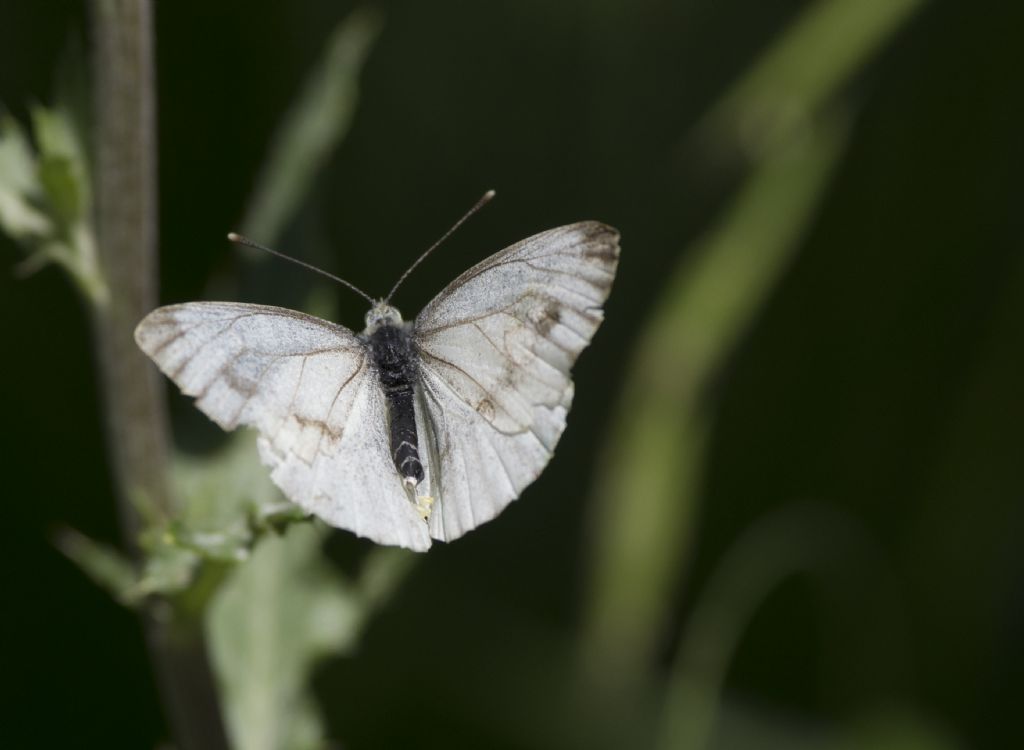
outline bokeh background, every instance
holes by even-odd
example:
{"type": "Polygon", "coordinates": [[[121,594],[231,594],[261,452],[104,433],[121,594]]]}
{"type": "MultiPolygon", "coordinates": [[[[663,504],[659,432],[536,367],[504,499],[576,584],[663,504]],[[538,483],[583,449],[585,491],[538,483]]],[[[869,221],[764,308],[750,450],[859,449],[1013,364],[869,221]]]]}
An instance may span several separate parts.
{"type": "MultiPolygon", "coordinates": [[[[626,0],[498,3],[440,0],[362,5],[364,51],[351,120],[277,238],[263,238],[378,295],[488,187],[499,196],[417,271],[395,301],[409,317],[466,266],[534,231],[582,219],[601,219],[622,232],[622,260],[603,327],[576,367],[577,395],[568,430],[549,469],[498,520],[415,561],[344,652],[316,661],[311,684],[330,737],[341,747],[1007,748],[1024,746],[1019,712],[1024,700],[1024,397],[1024,110],[1021,93],[1023,7],[1013,2],[785,0],[626,0]]],[[[52,546],[54,530],[70,526],[111,545],[119,540],[88,317],[73,284],[52,266],[24,279],[14,272],[25,251],[0,231],[4,522],[3,744],[7,747],[156,747],[169,733],[137,616],[106,595],[52,546]]],[[[353,2],[159,2],[156,7],[162,302],[225,298],[307,308],[313,297],[343,324],[361,326],[363,300],[292,266],[230,247],[222,237],[243,223],[279,127],[353,2]]],[[[28,3],[0,2],[0,103],[23,124],[36,103],[53,104],[61,61],[89,46],[87,10],[79,3],[28,3]]],[[[215,450],[225,439],[184,400],[170,393],[176,444],[191,456],[215,450]]],[[[325,546],[339,577],[357,572],[370,546],[340,531],[325,546]]]]}

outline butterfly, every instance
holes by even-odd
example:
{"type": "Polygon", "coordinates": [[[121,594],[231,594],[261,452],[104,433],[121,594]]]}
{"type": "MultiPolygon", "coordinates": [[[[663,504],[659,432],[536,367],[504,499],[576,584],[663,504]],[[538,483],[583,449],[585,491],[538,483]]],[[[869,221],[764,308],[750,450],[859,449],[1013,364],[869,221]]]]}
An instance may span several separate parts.
{"type": "Polygon", "coordinates": [[[574,391],[569,369],[599,327],[619,258],[619,232],[599,222],[585,221],[545,231],[510,246],[468,269],[442,291],[410,322],[386,298],[372,301],[362,333],[310,315],[278,307],[228,302],[193,302],[160,307],[145,317],[134,332],[137,344],[203,412],[226,431],[241,425],[256,427],[258,452],[274,483],[296,504],[329,524],[381,543],[425,552],[434,540],[451,541],[499,515],[545,468],[565,427],[574,391]]]}

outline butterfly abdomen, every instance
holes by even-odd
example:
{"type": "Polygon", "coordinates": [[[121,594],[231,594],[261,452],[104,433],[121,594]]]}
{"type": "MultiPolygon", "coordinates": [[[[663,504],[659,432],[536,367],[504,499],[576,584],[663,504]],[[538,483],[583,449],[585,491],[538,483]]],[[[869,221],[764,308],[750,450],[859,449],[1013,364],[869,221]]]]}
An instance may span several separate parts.
{"type": "Polygon", "coordinates": [[[423,480],[424,472],[418,453],[418,438],[415,418],[414,399],[414,389],[418,368],[417,355],[410,336],[404,328],[393,325],[382,325],[367,337],[380,384],[388,403],[390,444],[393,461],[403,479],[417,484],[423,480]]]}

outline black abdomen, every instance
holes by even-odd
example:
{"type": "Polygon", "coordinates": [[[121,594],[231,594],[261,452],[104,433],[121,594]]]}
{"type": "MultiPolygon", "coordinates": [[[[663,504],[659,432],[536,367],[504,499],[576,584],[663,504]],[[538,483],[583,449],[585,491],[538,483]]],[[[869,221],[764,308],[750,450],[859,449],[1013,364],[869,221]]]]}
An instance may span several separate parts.
{"type": "Polygon", "coordinates": [[[414,387],[417,375],[417,357],[410,338],[405,330],[391,325],[383,325],[369,336],[370,347],[380,382],[388,403],[390,443],[393,461],[403,479],[417,484],[423,480],[424,472],[418,453],[418,438],[415,419],[414,398],[414,387]]]}
{"type": "Polygon", "coordinates": [[[395,464],[403,479],[412,479],[417,484],[423,480],[424,472],[418,454],[418,440],[413,401],[414,389],[410,386],[399,390],[386,391],[389,406],[390,420],[390,433],[392,456],[395,464]]]}

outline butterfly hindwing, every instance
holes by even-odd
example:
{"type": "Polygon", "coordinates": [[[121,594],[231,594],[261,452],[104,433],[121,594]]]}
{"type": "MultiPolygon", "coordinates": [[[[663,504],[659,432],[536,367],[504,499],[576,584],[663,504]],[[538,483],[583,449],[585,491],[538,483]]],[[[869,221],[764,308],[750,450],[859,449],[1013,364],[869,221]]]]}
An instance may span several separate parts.
{"type": "Polygon", "coordinates": [[[598,222],[583,222],[542,232],[501,251],[465,272],[445,289],[416,317],[414,335],[420,358],[422,401],[431,423],[437,466],[433,468],[437,504],[429,520],[431,537],[450,541],[495,516],[537,477],[549,460],[561,434],[574,391],[569,370],[602,321],[602,306],[609,293],[619,256],[618,232],[598,222]]]}
{"type": "Polygon", "coordinates": [[[330,523],[382,543],[424,550],[430,546],[426,526],[408,499],[389,456],[385,400],[367,359],[366,347],[346,328],[288,309],[235,303],[198,302],[159,308],[141,321],[135,333],[138,344],[202,411],[226,430],[242,424],[258,428],[261,460],[272,469],[272,478],[291,500],[330,523]]]}

